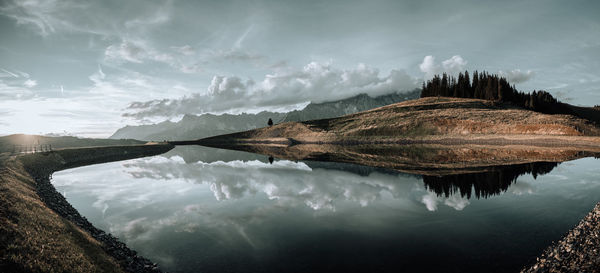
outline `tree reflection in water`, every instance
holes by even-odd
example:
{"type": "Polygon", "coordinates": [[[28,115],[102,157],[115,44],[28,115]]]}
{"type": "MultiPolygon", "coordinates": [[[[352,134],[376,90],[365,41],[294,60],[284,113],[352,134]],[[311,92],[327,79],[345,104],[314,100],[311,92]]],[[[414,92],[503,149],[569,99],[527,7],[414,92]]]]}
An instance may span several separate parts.
{"type": "Polygon", "coordinates": [[[440,196],[450,197],[451,195],[458,194],[462,197],[471,198],[473,194],[478,199],[485,198],[505,192],[512,184],[516,182],[518,177],[524,174],[532,174],[535,179],[539,175],[547,174],[560,163],[554,162],[535,162],[523,164],[490,167],[490,170],[485,172],[439,176],[423,175],[423,181],[426,188],[440,196]]]}

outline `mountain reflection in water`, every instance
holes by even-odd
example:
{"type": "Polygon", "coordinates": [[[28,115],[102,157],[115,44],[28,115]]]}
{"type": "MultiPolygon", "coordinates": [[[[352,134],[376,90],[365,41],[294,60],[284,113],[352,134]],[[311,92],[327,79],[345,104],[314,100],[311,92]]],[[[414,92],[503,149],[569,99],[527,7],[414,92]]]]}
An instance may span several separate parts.
{"type": "Polygon", "coordinates": [[[386,159],[402,159],[403,164],[392,165],[407,169],[380,167],[391,163],[368,153],[356,150],[328,157],[342,162],[304,160],[281,157],[276,154],[261,154],[184,145],[160,156],[90,166],[59,172],[52,177],[58,191],[66,195],[68,201],[96,226],[119,237],[139,253],[158,263],[160,267],[169,272],[476,272],[516,272],[577,223],[595,205],[600,194],[600,174],[594,171],[597,161],[591,158],[556,164],[549,159],[577,158],[578,152],[523,149],[504,152],[511,160],[504,160],[496,154],[496,160],[505,162],[500,166],[485,163],[485,157],[501,151],[491,148],[475,151],[463,147],[455,151],[413,147],[406,150],[389,148],[386,159]],[[377,164],[363,165],[348,162],[355,156],[361,164],[369,157],[377,164]],[[422,157],[403,159],[409,150],[422,157]],[[468,162],[467,154],[479,156],[478,160],[468,162]],[[438,170],[431,165],[438,159],[443,163],[438,170]],[[510,166],[512,159],[522,160],[510,166]],[[525,162],[521,159],[541,161],[525,162]]]}

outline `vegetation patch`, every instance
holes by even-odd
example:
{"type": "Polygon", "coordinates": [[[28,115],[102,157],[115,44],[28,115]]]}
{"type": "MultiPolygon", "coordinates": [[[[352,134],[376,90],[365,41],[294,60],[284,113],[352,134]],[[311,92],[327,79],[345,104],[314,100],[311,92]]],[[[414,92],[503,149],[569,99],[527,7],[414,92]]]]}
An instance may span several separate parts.
{"type": "Polygon", "coordinates": [[[52,172],[68,168],[159,154],[172,149],[173,145],[160,144],[156,145],[145,145],[75,148],[11,156],[6,153],[0,155],[0,272],[158,272],[156,265],[138,255],[113,237],[94,227],[71,206],[61,194],[56,191],[50,182],[49,176],[52,172]]]}

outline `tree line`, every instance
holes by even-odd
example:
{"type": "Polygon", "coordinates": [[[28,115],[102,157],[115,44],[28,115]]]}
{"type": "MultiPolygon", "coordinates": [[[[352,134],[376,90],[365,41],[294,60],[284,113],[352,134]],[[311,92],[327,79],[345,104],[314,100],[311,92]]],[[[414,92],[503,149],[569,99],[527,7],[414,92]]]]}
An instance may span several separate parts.
{"type": "Polygon", "coordinates": [[[438,96],[464,98],[471,98],[489,100],[503,102],[509,102],[514,105],[535,111],[550,114],[574,114],[571,108],[567,105],[560,102],[549,93],[543,90],[535,91],[527,94],[519,91],[504,78],[494,74],[489,74],[485,71],[481,72],[475,71],[472,76],[472,81],[468,71],[459,73],[458,78],[448,76],[445,72],[442,76],[436,75],[430,80],[423,82],[421,97],[433,97],[438,96]]]}

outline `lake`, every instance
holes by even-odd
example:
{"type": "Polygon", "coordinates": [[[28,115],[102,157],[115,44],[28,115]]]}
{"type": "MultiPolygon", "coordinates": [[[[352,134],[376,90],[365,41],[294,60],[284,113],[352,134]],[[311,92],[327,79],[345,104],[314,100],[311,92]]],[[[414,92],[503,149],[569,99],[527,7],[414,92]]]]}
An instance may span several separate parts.
{"type": "Polygon", "coordinates": [[[586,158],[560,163],[523,164],[510,167],[500,167],[493,173],[475,173],[442,177],[407,174],[389,170],[344,163],[282,160],[257,154],[196,146],[181,146],[159,156],[89,166],[58,172],[53,175],[52,183],[81,214],[97,227],[111,233],[143,256],[159,264],[160,269],[171,272],[497,272],[516,271],[530,263],[547,247],[575,226],[600,200],[600,175],[597,158],[586,158]]]}

